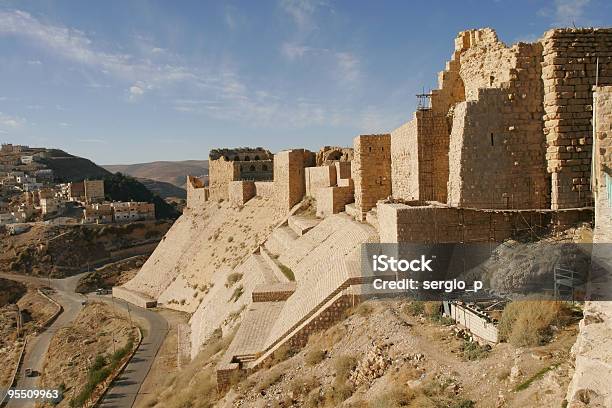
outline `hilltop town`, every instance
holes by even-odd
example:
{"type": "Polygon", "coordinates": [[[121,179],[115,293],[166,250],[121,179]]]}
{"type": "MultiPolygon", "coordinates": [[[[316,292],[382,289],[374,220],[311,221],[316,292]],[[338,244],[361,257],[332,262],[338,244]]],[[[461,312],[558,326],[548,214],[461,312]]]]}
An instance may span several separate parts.
{"type": "Polygon", "coordinates": [[[155,208],[152,203],[142,202],[125,202],[117,201],[105,202],[104,179],[88,179],[63,183],[58,182],[53,170],[44,164],[44,159],[48,157],[49,150],[19,145],[3,144],[0,151],[0,165],[4,175],[0,179],[1,192],[0,207],[0,226],[7,226],[13,234],[26,227],[22,224],[34,221],[55,220],[66,223],[99,224],[117,222],[125,222],[155,219],[155,208]]]}
{"type": "MultiPolygon", "coordinates": [[[[174,380],[200,389],[176,396],[171,386],[158,391],[148,406],[186,406],[190,403],[240,405],[253,401],[280,406],[311,406],[373,403],[366,391],[390,387],[392,374],[425,367],[424,359],[438,368],[445,366],[443,346],[405,359],[389,354],[399,337],[391,332],[355,332],[360,324],[356,313],[373,322],[371,276],[364,275],[360,262],[363,243],[508,243],[528,236],[531,240],[548,239],[588,240],[604,244],[612,239],[611,184],[612,146],[610,119],[612,112],[612,29],[553,29],[536,42],[504,45],[491,28],[459,32],[451,58],[438,76],[438,88],[419,96],[419,107],[410,120],[387,134],[355,136],[352,147],[322,147],[317,153],[298,147],[273,154],[265,148],[214,149],[209,154],[209,180],[187,177],[187,208],[133,279],[113,289],[113,295],[143,307],[162,307],[191,313],[190,322],[178,328],[178,361],[186,367],[174,380]],[[330,376],[329,360],[342,361],[342,351],[332,342],[322,347],[321,331],[341,342],[343,332],[364,345],[356,357],[330,376]],[[301,361],[321,368],[304,377],[300,372],[301,361]],[[363,300],[371,312],[356,312],[363,300]],[[255,396],[248,381],[260,384],[255,396]],[[319,358],[307,357],[318,350],[319,358]]],[[[444,311],[445,317],[468,333],[472,350],[484,345],[516,356],[512,373],[489,379],[487,390],[475,386],[463,371],[447,382],[433,368],[408,375],[401,385],[415,393],[396,395],[402,407],[418,399],[427,406],[443,406],[432,389],[439,387],[470,406],[479,395],[495,406],[534,406],[549,397],[544,406],[612,405],[610,390],[599,378],[612,378],[609,350],[611,308],[607,302],[586,301],[572,356],[568,355],[573,339],[553,330],[561,360],[520,367],[518,361],[525,348],[508,348],[494,310],[478,305],[451,303],[444,311]],[[520,392],[541,378],[557,382],[548,390],[520,392]]],[[[414,312],[422,320],[400,319],[397,304],[382,309],[379,328],[389,324],[410,327],[422,325],[422,334],[410,329],[406,334],[424,344],[439,344],[423,319],[438,312],[414,312]]],[[[610,266],[609,252],[593,250],[593,257],[610,266]]],[[[528,347],[535,355],[544,351],[535,342],[528,347]]]]}

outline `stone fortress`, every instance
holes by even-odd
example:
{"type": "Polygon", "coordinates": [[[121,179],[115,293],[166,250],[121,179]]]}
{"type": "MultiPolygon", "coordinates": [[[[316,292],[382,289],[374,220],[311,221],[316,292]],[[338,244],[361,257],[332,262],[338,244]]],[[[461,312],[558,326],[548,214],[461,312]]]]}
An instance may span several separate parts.
{"type": "MultiPolygon", "coordinates": [[[[303,346],[310,333],[326,328],[341,318],[343,311],[367,295],[367,280],[360,272],[360,246],[367,242],[500,242],[535,225],[564,229],[579,222],[593,220],[593,205],[597,205],[596,231],[611,231],[610,218],[600,215],[610,210],[612,165],[610,126],[612,83],[612,29],[551,29],[537,42],[505,46],[489,28],[461,32],[456,39],[454,53],[438,77],[438,88],[423,96],[411,120],[389,133],[356,136],[352,148],[326,147],[315,153],[301,148],[272,153],[261,148],[221,149],[210,151],[210,185],[189,176],[187,209],[183,217],[195,217],[200,208],[225,202],[237,214],[259,201],[279,211],[270,230],[237,265],[197,279],[217,283],[202,299],[188,300],[182,309],[193,313],[185,344],[192,359],[216,328],[229,326],[227,317],[238,312],[243,320],[218,370],[218,386],[224,386],[236,370],[252,370],[264,365],[282,345],[303,346]],[[241,275],[239,300],[222,282],[231,273],[241,275]],[[303,211],[308,202],[316,205],[316,215],[303,211]],[[593,139],[593,123],[597,123],[598,138],[593,139]],[[594,104],[594,96],[606,102],[594,104]]],[[[169,307],[167,293],[180,287],[188,299],[191,275],[181,272],[177,262],[154,254],[134,279],[113,293],[140,305],[155,300],[169,307]]],[[[609,403],[612,397],[604,385],[584,380],[585,370],[577,369],[571,396],[586,387],[609,403]]],[[[167,255],[176,231],[186,226],[174,226],[156,251],[167,255]]],[[[184,241],[173,250],[197,256],[189,247],[197,244],[184,241]]],[[[610,363],[593,362],[593,356],[589,362],[611,374],[610,363]]],[[[602,331],[609,330],[610,319],[606,317],[602,331]]],[[[609,241],[610,232],[595,235],[609,241]]]]}

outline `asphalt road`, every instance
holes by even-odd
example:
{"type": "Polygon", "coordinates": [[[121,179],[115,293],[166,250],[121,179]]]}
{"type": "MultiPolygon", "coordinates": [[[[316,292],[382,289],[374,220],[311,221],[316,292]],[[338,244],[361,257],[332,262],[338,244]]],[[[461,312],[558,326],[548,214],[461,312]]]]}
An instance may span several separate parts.
{"type": "Polygon", "coordinates": [[[122,373],[113,383],[98,406],[108,408],[129,408],[133,405],[143,383],[150,370],[156,356],[168,331],[168,325],[166,320],[158,313],[129,304],[122,300],[116,299],[112,300],[104,295],[104,300],[108,302],[114,302],[115,307],[120,307],[127,310],[128,304],[130,314],[132,319],[147,324],[143,331],[143,339],[140,346],[122,373]]]}
{"type": "MultiPolygon", "coordinates": [[[[123,301],[106,296],[87,295],[88,299],[105,301],[125,310],[129,310],[132,319],[143,327],[143,341],[121,375],[117,378],[102,400],[100,406],[110,408],[129,408],[133,405],[141,386],[151,367],[158,351],[168,331],[168,325],[166,321],[161,315],[149,310],[130,305],[123,301]]],[[[26,377],[24,371],[28,368],[41,372],[46,354],[52,337],[58,329],[70,325],[82,308],[82,303],[87,297],[75,292],[76,285],[83,274],[63,279],[46,279],[42,278],[9,274],[0,274],[0,277],[25,282],[33,282],[52,287],[56,291],[51,297],[63,306],[64,311],[45,332],[31,339],[28,344],[15,389],[38,389],[38,377],[26,377]]],[[[7,408],[34,408],[34,401],[20,400],[14,399],[9,401],[7,408]]]]}
{"type": "MultiPolygon", "coordinates": [[[[74,292],[79,279],[83,275],[78,275],[63,279],[47,279],[36,277],[7,274],[0,274],[4,278],[24,282],[38,283],[46,286],[50,286],[56,291],[51,297],[63,306],[63,311],[53,323],[43,332],[37,336],[29,338],[24,359],[17,378],[15,389],[37,389],[39,377],[25,377],[25,371],[27,367],[42,373],[45,356],[52,338],[56,331],[68,325],[75,319],[82,307],[81,302],[85,299],[83,295],[78,294],[74,292]]],[[[34,401],[30,400],[11,399],[7,404],[7,408],[27,408],[34,407],[34,401]]]]}

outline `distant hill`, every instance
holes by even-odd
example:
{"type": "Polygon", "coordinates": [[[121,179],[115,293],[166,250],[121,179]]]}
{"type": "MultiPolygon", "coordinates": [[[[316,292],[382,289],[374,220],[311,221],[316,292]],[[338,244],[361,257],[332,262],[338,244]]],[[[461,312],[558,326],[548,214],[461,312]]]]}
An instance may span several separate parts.
{"type": "Polygon", "coordinates": [[[168,198],[173,197],[186,199],[186,190],[168,182],[164,182],[150,179],[142,178],[137,178],[137,180],[146,186],[149,190],[163,198],[168,198]]]}
{"type": "Polygon", "coordinates": [[[169,183],[181,188],[185,188],[186,180],[186,175],[192,175],[199,176],[208,174],[208,160],[187,160],[183,161],[159,161],[127,165],[107,165],[101,166],[112,173],[119,172],[141,179],[147,179],[169,183]]]}
{"type": "Polygon", "coordinates": [[[54,171],[54,174],[58,181],[64,182],[81,181],[84,179],[100,179],[111,175],[111,173],[90,160],[72,155],[58,149],[47,149],[44,156],[45,157],[39,161],[54,171]]]}

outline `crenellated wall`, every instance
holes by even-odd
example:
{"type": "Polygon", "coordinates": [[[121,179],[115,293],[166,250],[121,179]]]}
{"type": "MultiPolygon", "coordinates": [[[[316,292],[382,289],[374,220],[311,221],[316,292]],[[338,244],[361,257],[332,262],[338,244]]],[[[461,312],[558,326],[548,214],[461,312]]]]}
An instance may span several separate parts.
{"type": "Polygon", "coordinates": [[[202,208],[209,199],[209,190],[204,184],[203,180],[197,177],[189,175],[187,177],[186,190],[187,188],[187,200],[186,207],[189,209],[198,208],[202,208]]]}

